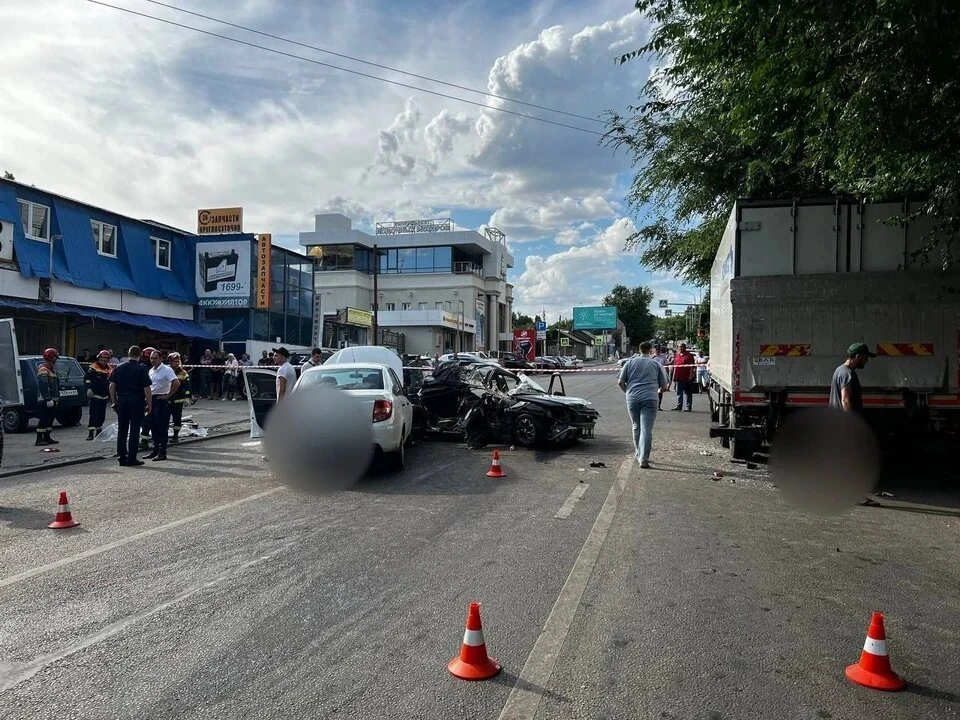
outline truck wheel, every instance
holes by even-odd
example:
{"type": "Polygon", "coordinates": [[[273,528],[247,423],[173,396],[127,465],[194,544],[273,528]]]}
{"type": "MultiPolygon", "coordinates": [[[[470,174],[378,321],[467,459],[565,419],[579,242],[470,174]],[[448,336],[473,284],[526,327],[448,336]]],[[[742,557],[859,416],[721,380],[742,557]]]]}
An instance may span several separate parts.
{"type": "Polygon", "coordinates": [[[56,418],[60,425],[64,427],[73,427],[80,423],[82,418],[82,407],[76,407],[61,411],[57,414],[56,418]]]}
{"type": "Polygon", "coordinates": [[[13,433],[19,433],[25,431],[30,420],[22,408],[14,407],[8,407],[3,409],[1,419],[4,432],[13,433]]]}

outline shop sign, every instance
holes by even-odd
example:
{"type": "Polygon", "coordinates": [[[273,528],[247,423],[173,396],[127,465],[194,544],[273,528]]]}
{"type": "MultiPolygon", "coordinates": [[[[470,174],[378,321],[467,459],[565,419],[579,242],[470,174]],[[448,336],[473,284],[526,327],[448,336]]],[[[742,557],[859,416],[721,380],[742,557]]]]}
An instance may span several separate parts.
{"type": "Polygon", "coordinates": [[[255,308],[260,309],[270,309],[271,262],[272,234],[259,234],[258,239],[257,262],[257,278],[256,301],[255,308]]]}
{"type": "Polygon", "coordinates": [[[239,207],[231,208],[211,208],[198,210],[198,218],[197,231],[198,235],[243,233],[242,228],[243,209],[239,207]]]}
{"type": "Polygon", "coordinates": [[[534,362],[536,358],[536,331],[532,329],[518,329],[514,331],[513,353],[516,357],[525,359],[529,362],[534,362]]]}
{"type": "Polygon", "coordinates": [[[249,307],[251,295],[251,269],[252,253],[251,240],[246,240],[213,242],[199,241],[196,246],[196,266],[195,287],[199,307],[249,307]]]}
{"type": "Polygon", "coordinates": [[[372,327],[373,321],[373,313],[371,312],[348,307],[346,310],[346,323],[363,327],[372,327]]]}

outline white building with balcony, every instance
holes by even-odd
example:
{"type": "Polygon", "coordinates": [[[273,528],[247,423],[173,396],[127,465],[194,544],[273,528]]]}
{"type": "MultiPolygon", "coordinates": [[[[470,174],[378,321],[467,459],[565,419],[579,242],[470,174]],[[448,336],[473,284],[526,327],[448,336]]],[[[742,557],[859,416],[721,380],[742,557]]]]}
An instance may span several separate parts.
{"type": "MultiPolygon", "coordinates": [[[[450,219],[377,223],[374,236],[352,228],[352,221],[342,214],[316,214],[314,231],[300,233],[299,241],[316,260],[315,289],[324,317],[344,317],[347,307],[371,312],[378,306],[377,320],[380,328],[405,334],[406,353],[435,355],[447,351],[510,350],[512,346],[512,316],[513,286],[507,282],[507,271],[514,267],[514,259],[507,249],[505,236],[493,227],[481,232],[456,228],[450,219]],[[374,278],[375,252],[379,270],[374,278]]],[[[358,342],[373,340],[360,332],[356,336],[358,342]]],[[[324,340],[330,345],[330,334],[324,332],[324,340]]]]}

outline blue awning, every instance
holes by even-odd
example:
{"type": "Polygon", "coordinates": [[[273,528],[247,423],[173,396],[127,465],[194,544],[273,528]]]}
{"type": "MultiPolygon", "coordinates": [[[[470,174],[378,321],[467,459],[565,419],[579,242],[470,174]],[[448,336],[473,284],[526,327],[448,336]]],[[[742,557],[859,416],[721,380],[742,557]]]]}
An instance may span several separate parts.
{"type": "Polygon", "coordinates": [[[136,327],[140,327],[166,334],[180,335],[185,337],[210,340],[220,340],[193,321],[127,312],[77,306],[37,303],[9,298],[0,298],[0,308],[7,308],[49,313],[62,315],[66,314],[102,320],[136,327]]]}

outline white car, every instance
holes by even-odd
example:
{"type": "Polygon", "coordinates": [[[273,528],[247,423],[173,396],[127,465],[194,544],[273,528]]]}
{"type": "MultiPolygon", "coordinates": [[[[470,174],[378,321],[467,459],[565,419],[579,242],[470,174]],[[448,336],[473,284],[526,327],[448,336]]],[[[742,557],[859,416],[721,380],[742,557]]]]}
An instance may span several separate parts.
{"type": "Polygon", "coordinates": [[[325,385],[337,388],[359,399],[369,407],[373,429],[373,438],[376,451],[386,459],[390,468],[396,471],[402,470],[405,463],[405,448],[413,432],[413,407],[403,388],[403,384],[394,369],[384,364],[366,363],[340,363],[332,364],[327,364],[305,370],[294,387],[293,393],[306,387],[325,385]]]}

